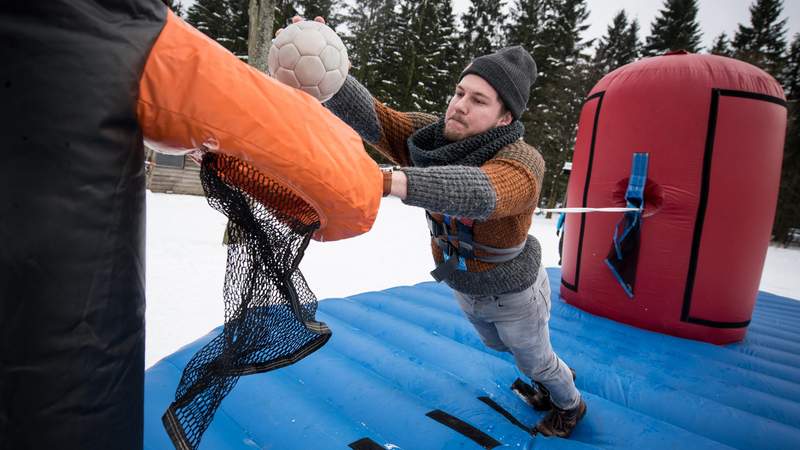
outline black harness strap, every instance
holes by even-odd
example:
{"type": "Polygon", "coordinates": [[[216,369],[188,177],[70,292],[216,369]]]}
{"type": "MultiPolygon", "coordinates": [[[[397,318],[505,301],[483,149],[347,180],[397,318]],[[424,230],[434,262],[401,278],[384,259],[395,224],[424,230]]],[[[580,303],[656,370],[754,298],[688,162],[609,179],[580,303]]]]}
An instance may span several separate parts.
{"type": "Polygon", "coordinates": [[[437,265],[437,267],[432,271],[430,273],[434,279],[438,282],[440,282],[450,277],[452,273],[458,270],[459,261],[458,257],[453,257],[451,256],[448,260],[441,264],[437,265]]]}
{"type": "Polygon", "coordinates": [[[463,259],[473,259],[485,262],[497,264],[509,261],[517,257],[524,249],[526,241],[518,245],[507,248],[497,248],[475,243],[473,239],[473,228],[455,217],[444,215],[445,223],[440,223],[434,220],[430,213],[426,210],[426,216],[431,236],[438,247],[442,249],[445,261],[437,266],[431,274],[437,282],[448,278],[455,270],[467,270],[463,259]],[[450,234],[450,226],[451,220],[455,220],[457,231],[455,235],[450,234]],[[480,250],[490,254],[483,256],[475,256],[475,250],[480,250]],[[454,241],[458,241],[458,246],[454,245],[454,241]]]}
{"type": "Polygon", "coordinates": [[[432,236],[439,236],[446,235],[447,232],[443,224],[439,223],[435,221],[430,213],[426,209],[426,217],[430,231],[432,236]]]}
{"type": "Polygon", "coordinates": [[[437,409],[426,413],[427,416],[467,437],[485,449],[492,449],[501,445],[501,443],[482,431],[467,423],[447,413],[437,409]]]}
{"type": "Polygon", "coordinates": [[[365,436],[365,438],[360,439],[349,444],[348,447],[354,450],[385,450],[385,448],[369,438],[365,436]]]}

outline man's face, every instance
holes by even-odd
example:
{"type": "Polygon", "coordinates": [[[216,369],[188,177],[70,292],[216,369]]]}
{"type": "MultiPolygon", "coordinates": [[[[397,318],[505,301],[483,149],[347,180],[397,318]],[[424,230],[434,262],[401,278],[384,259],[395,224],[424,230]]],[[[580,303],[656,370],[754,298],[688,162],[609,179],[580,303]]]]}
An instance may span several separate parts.
{"type": "Polygon", "coordinates": [[[467,74],[456,86],[455,94],[450,101],[445,116],[444,136],[451,141],[459,141],[484,132],[492,128],[507,125],[513,120],[512,114],[504,109],[502,101],[493,87],[481,77],[473,74],[467,74]]]}

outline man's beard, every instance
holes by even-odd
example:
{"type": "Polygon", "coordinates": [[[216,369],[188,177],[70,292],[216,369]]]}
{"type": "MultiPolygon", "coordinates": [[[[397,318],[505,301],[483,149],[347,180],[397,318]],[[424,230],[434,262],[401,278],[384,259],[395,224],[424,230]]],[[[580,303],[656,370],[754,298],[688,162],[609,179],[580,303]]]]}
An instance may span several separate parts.
{"type": "Polygon", "coordinates": [[[448,140],[452,142],[463,140],[467,137],[465,127],[466,129],[466,125],[461,121],[451,117],[451,118],[446,120],[443,132],[444,137],[448,140]],[[451,122],[457,122],[462,128],[458,131],[449,126],[451,122]]]}

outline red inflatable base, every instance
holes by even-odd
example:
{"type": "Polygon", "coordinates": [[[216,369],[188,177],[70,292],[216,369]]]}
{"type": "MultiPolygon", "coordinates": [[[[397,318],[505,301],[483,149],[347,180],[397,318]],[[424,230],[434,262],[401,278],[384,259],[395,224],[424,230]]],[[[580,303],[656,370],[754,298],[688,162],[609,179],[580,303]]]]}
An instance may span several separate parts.
{"type": "Polygon", "coordinates": [[[786,104],[781,85],[760,69],[736,60],[712,55],[675,54],[645,59],[621,68],[604,77],[589,95],[581,113],[567,196],[567,207],[601,207],[624,206],[633,153],[648,153],[649,164],[632,299],[627,295],[605,262],[611,248],[614,228],[623,215],[607,213],[569,214],[565,222],[561,295],[567,302],[587,311],[642,328],[717,344],[733,342],[743,339],[752,314],[776,208],[786,123],[786,104]]]}

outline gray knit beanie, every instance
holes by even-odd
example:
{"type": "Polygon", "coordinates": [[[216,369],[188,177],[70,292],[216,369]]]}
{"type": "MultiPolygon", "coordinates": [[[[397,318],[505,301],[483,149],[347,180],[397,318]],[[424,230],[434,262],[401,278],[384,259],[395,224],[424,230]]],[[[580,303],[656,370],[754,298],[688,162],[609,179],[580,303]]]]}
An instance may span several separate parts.
{"type": "Polygon", "coordinates": [[[507,108],[515,119],[519,119],[526,107],[528,102],[531,88],[537,76],[536,64],[530,53],[520,46],[512,46],[500,50],[495,53],[475,58],[471,63],[461,74],[461,78],[468,74],[474,74],[486,80],[497,92],[507,108]]]}

